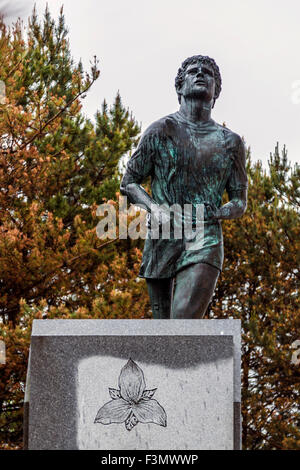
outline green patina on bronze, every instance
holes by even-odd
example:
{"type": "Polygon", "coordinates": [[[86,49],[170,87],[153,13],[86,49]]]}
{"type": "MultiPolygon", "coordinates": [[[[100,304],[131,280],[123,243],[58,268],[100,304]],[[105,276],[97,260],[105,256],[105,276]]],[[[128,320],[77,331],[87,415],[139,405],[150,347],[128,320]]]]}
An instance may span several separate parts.
{"type": "MultiPolygon", "coordinates": [[[[185,203],[194,205],[208,203],[220,208],[225,188],[231,195],[247,187],[247,177],[245,171],[245,155],[244,146],[239,136],[211,120],[202,124],[194,124],[188,121],[178,112],[161,119],[150,126],[142,136],[137,150],[129,161],[122,185],[126,186],[131,183],[142,183],[147,177],[151,175],[152,198],[157,204],[171,206],[178,203],[183,208],[185,203]]],[[[149,233],[146,239],[140,276],[148,278],[165,278],[174,276],[176,272],[185,266],[199,262],[206,262],[221,270],[223,261],[223,244],[221,224],[220,220],[205,220],[204,247],[196,251],[185,249],[185,239],[152,240],[149,233]]]]}

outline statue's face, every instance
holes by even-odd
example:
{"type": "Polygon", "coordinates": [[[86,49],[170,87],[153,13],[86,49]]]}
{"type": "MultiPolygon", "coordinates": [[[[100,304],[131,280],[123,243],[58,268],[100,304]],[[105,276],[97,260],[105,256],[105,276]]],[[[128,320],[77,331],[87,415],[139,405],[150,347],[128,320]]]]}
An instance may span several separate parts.
{"type": "Polygon", "coordinates": [[[186,97],[190,97],[205,99],[205,101],[212,101],[214,97],[215,93],[215,83],[214,72],[210,66],[200,62],[189,65],[185,73],[185,78],[182,86],[181,91],[182,96],[186,97]]]}

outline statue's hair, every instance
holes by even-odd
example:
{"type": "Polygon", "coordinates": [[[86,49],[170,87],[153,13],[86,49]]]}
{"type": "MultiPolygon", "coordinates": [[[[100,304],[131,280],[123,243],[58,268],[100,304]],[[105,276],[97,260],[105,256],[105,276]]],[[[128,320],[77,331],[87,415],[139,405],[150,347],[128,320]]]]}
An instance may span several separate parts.
{"type": "Polygon", "coordinates": [[[179,104],[181,101],[181,95],[180,90],[182,86],[184,80],[187,67],[192,64],[200,62],[208,65],[212,68],[214,75],[216,85],[215,90],[214,102],[219,96],[221,91],[221,87],[222,81],[220,71],[218,66],[215,61],[211,58],[207,56],[195,55],[184,60],[184,61],[178,71],[177,75],[175,79],[175,86],[178,97],[179,104]]]}

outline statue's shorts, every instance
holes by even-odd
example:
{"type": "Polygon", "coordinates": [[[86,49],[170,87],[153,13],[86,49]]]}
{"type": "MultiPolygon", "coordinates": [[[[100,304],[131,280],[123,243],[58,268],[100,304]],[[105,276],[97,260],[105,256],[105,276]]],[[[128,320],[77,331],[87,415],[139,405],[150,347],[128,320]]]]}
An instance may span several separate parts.
{"type": "Polygon", "coordinates": [[[204,223],[204,228],[192,237],[187,238],[183,236],[182,238],[176,238],[173,236],[168,239],[159,238],[155,239],[151,237],[151,231],[148,230],[145,242],[141,267],[139,273],[139,277],[153,279],[174,277],[177,272],[192,264],[199,263],[205,263],[217,268],[221,271],[223,265],[224,253],[221,221],[209,221],[204,223]]]}

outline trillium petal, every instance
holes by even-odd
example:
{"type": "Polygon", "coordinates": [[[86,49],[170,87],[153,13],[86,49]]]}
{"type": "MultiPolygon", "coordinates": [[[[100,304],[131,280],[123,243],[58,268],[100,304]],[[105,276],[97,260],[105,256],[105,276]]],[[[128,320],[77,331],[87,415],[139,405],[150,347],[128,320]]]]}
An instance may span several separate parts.
{"type": "Polygon", "coordinates": [[[136,403],[141,399],[143,392],[145,388],[145,383],[143,371],[138,367],[136,363],[130,359],[127,363],[122,369],[119,378],[119,386],[122,398],[125,400],[136,403]]]}
{"type": "Polygon", "coordinates": [[[97,423],[107,424],[116,423],[123,423],[129,416],[131,412],[131,405],[121,398],[115,399],[107,403],[102,407],[100,409],[97,414],[94,422],[97,423]]]}
{"type": "Polygon", "coordinates": [[[163,407],[154,399],[149,399],[141,399],[139,403],[132,406],[132,410],[139,422],[144,423],[154,423],[166,427],[167,425],[167,418],[166,413],[163,407]]]}
{"type": "Polygon", "coordinates": [[[137,425],[138,421],[134,414],[133,415],[132,411],[130,415],[125,422],[125,426],[128,431],[130,431],[134,428],[133,427],[137,425]]]}

